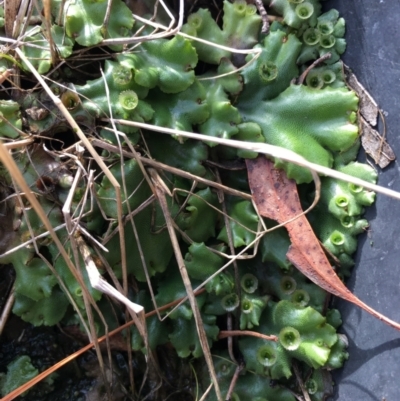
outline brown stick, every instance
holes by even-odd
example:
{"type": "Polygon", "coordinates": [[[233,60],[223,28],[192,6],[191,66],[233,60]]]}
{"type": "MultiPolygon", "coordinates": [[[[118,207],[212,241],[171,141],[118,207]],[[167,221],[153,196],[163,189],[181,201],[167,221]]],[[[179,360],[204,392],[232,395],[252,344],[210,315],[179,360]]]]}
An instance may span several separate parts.
{"type": "Polygon", "coordinates": [[[297,84],[302,85],[309,72],[319,64],[328,59],[331,57],[331,53],[326,53],[326,54],[322,56],[313,62],[300,76],[297,81],[297,84]]]}
{"type": "Polygon", "coordinates": [[[231,331],[220,331],[219,334],[218,338],[221,339],[227,338],[233,336],[251,336],[270,341],[278,342],[278,337],[274,335],[267,335],[260,333],[252,331],[246,330],[233,330],[231,331]]]}

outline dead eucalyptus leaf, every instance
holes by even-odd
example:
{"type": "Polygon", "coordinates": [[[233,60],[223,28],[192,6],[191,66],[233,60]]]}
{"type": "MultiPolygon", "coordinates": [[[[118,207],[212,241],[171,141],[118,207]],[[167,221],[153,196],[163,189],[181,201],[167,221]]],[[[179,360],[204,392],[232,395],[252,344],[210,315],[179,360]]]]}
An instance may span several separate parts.
{"type": "Polygon", "coordinates": [[[359,116],[361,136],[361,143],[366,153],[371,156],[375,163],[379,165],[379,167],[384,168],[392,161],[396,158],[394,153],[384,137],[378,131],[373,128],[377,125],[379,110],[377,103],[375,101],[365,88],[363,87],[349,67],[344,64],[344,71],[347,84],[359,97],[359,102],[360,116],[359,116]]]}
{"type": "Polygon", "coordinates": [[[356,77],[349,67],[343,64],[346,81],[349,87],[356,93],[359,98],[359,103],[360,113],[371,126],[376,126],[379,112],[379,109],[377,104],[373,98],[361,84],[356,77]]]}
{"type": "Polygon", "coordinates": [[[263,156],[257,158],[252,160],[248,159],[246,161],[248,172],[249,183],[254,202],[260,215],[275,220],[279,223],[285,225],[292,243],[287,254],[287,259],[308,278],[323,289],[356,305],[399,331],[400,325],[371,308],[356,297],[343,283],[332,268],[320,244],[303,212],[300,202],[295,181],[288,179],[284,171],[274,168],[274,163],[263,156]]]}
{"type": "Polygon", "coordinates": [[[375,163],[379,165],[379,167],[384,168],[392,161],[395,160],[396,157],[392,149],[381,135],[361,116],[359,118],[362,133],[361,138],[361,143],[366,153],[372,157],[375,163]]]}

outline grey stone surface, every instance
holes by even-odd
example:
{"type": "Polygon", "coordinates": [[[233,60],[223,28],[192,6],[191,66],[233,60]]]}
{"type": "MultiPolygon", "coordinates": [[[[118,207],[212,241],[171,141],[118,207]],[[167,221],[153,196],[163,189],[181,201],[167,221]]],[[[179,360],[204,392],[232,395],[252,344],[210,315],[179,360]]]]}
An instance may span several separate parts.
{"type": "MultiPolygon", "coordinates": [[[[325,7],[338,9],[347,22],[347,39],[348,45],[344,60],[352,68],[359,80],[373,96],[386,116],[387,139],[400,158],[400,0],[334,0],[325,2],[325,7]]],[[[400,333],[377,320],[355,306],[340,301],[336,301],[345,322],[341,330],[348,336],[350,343],[350,358],[343,369],[333,375],[337,386],[333,400],[348,401],[400,401],[400,333]]],[[[367,217],[370,221],[370,231],[361,239],[356,260],[356,267],[347,285],[357,296],[372,307],[396,321],[400,322],[400,202],[378,194],[376,205],[367,212],[367,217]]],[[[400,191],[400,161],[395,161],[383,171],[379,169],[379,184],[400,191]]]]}

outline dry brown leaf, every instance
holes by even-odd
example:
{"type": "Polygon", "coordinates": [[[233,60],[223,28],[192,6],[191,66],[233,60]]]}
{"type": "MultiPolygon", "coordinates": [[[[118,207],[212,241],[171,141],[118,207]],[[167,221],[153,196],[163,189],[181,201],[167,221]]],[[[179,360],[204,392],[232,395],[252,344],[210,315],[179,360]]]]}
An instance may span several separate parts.
{"type": "Polygon", "coordinates": [[[348,66],[344,65],[344,71],[347,83],[350,88],[356,93],[359,98],[359,103],[360,113],[371,126],[376,126],[379,112],[379,109],[377,104],[373,98],[361,84],[348,66]]]}
{"type": "Polygon", "coordinates": [[[366,153],[372,157],[375,163],[379,165],[379,167],[384,168],[392,161],[396,158],[393,151],[387,142],[384,135],[382,136],[378,131],[373,128],[377,125],[379,110],[377,103],[357,79],[348,66],[344,65],[344,71],[347,84],[359,97],[359,102],[360,116],[359,116],[361,136],[361,143],[366,153]]]}
{"type": "Polygon", "coordinates": [[[360,122],[362,135],[361,136],[361,142],[364,149],[366,153],[372,157],[374,161],[379,167],[384,168],[392,161],[395,160],[396,157],[392,149],[380,134],[373,128],[368,123],[364,118],[360,116],[359,119],[360,122]]]}
{"type": "Polygon", "coordinates": [[[354,295],[350,291],[339,278],[330,264],[319,242],[302,210],[295,181],[289,180],[283,170],[275,169],[273,163],[262,155],[255,159],[246,161],[248,172],[249,183],[255,205],[256,205],[260,215],[275,220],[279,223],[285,225],[292,243],[287,254],[288,260],[300,270],[303,274],[320,287],[333,294],[355,304],[380,320],[400,331],[400,324],[394,322],[365,304],[354,295]],[[291,219],[295,220],[286,222],[291,219]]]}

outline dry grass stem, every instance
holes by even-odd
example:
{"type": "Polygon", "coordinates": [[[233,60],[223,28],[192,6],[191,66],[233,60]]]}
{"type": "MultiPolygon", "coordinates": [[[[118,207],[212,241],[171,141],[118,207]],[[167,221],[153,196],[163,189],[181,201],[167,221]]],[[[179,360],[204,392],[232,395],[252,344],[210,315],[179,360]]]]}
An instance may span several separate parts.
{"type": "Polygon", "coordinates": [[[160,182],[160,178],[155,170],[149,170],[156,190],[156,195],[158,199],[164,215],[176,259],[182,278],[193,313],[200,342],[209,372],[215,391],[218,401],[223,401],[217,377],[213,363],[207,337],[195,296],[180,248],[168,206],[165,196],[164,187],[160,182]]]}
{"type": "Polygon", "coordinates": [[[290,150],[276,146],[263,143],[242,142],[237,140],[218,138],[196,133],[171,129],[148,124],[118,119],[113,121],[119,124],[138,127],[174,136],[178,138],[181,136],[187,138],[216,143],[222,145],[251,151],[264,154],[268,156],[275,157],[309,169],[315,181],[320,181],[317,173],[343,181],[355,184],[368,189],[394,198],[400,200],[400,192],[389,189],[340,172],[308,161],[301,156],[290,150]]]}
{"type": "Polygon", "coordinates": [[[8,296],[3,308],[0,318],[0,337],[3,332],[4,328],[12,309],[14,303],[15,297],[15,285],[13,285],[8,296]]]}

